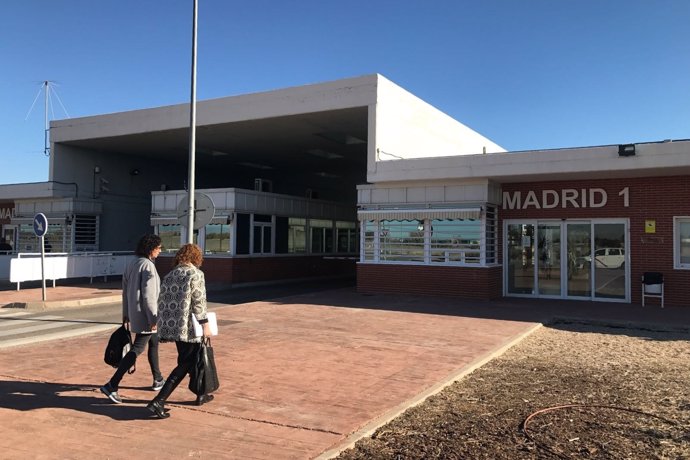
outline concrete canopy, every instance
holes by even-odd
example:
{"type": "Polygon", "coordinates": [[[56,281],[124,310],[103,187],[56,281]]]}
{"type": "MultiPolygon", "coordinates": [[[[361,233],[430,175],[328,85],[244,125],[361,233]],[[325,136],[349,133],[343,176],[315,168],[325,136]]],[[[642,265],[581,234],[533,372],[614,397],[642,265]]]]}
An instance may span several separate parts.
{"type": "MultiPolygon", "coordinates": [[[[205,171],[232,170],[237,174],[255,177],[267,177],[297,170],[307,186],[318,188],[334,180],[353,191],[355,185],[366,181],[367,149],[369,122],[369,106],[375,104],[376,76],[353,79],[347,85],[324,84],[203,101],[197,104],[196,163],[198,169],[197,188],[229,186],[205,171]]],[[[173,106],[58,121],[51,123],[51,137],[57,157],[69,146],[93,153],[94,157],[110,155],[125,161],[141,158],[186,169],[189,152],[189,103],[173,106]]],[[[51,175],[64,177],[65,173],[58,164],[52,164],[51,175]]]]}
{"type": "MultiPolygon", "coordinates": [[[[203,101],[197,104],[197,188],[230,187],[251,188],[251,184],[242,182],[242,177],[258,177],[280,182],[289,177],[293,186],[326,191],[325,198],[342,201],[343,191],[354,202],[355,186],[367,182],[379,163],[400,159],[505,152],[501,147],[381,76],[376,74],[329,82],[203,101]]],[[[76,178],[72,172],[95,158],[119,158],[119,164],[111,165],[111,170],[136,157],[160,164],[186,166],[189,148],[189,103],[171,106],[58,121],[51,124],[54,160],[51,164],[51,177],[61,180],[89,180],[88,171],[83,171],[84,178],[76,178]]],[[[288,187],[282,187],[282,193],[301,194],[288,187]]],[[[170,182],[158,176],[158,183],[170,182]]]]}

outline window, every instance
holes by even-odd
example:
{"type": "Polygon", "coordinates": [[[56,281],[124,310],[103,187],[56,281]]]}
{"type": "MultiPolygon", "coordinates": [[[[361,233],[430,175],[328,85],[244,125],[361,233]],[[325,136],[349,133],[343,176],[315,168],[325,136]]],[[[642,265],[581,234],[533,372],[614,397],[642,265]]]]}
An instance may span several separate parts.
{"type": "Polygon", "coordinates": [[[205,253],[226,253],[230,252],[230,248],[231,230],[232,226],[227,224],[208,224],[205,228],[205,253]]]}
{"type": "Polygon", "coordinates": [[[352,222],[336,221],[336,229],[337,251],[339,253],[354,253],[358,251],[358,232],[356,227],[356,223],[352,222]]]}
{"type": "Polygon", "coordinates": [[[74,246],[74,251],[98,251],[98,229],[99,223],[98,216],[92,215],[75,215],[74,246]]]}
{"type": "Polygon", "coordinates": [[[40,252],[40,243],[34,232],[32,224],[21,224],[18,229],[17,244],[17,252],[40,252]]]}
{"type": "MultiPolygon", "coordinates": [[[[50,223],[50,217],[47,231],[44,237],[44,247],[46,252],[71,252],[71,225],[62,222],[56,223],[50,223]]],[[[41,252],[40,240],[35,234],[32,224],[22,224],[18,226],[17,247],[17,252],[41,252]]]]}
{"type": "Polygon", "coordinates": [[[49,223],[47,232],[44,238],[44,246],[46,252],[69,252],[69,244],[64,244],[69,240],[65,234],[65,225],[61,223],[57,224],[51,224],[49,223]]]}
{"type": "MultiPolygon", "coordinates": [[[[421,209],[417,211],[406,210],[381,210],[359,213],[362,218],[372,214],[373,220],[363,220],[360,230],[363,241],[360,260],[364,262],[403,262],[431,264],[484,266],[497,263],[497,207],[488,205],[482,210],[474,208],[460,209],[421,209]],[[387,215],[391,215],[390,220],[384,220],[387,215]]],[[[340,233],[338,234],[339,250],[341,243],[340,233]]]]}
{"type": "Polygon", "coordinates": [[[272,217],[269,215],[262,215],[256,214],[254,215],[253,232],[253,254],[270,254],[273,252],[272,247],[272,217]]]}
{"type": "Polygon", "coordinates": [[[376,257],[376,249],[375,251],[376,243],[377,221],[365,221],[363,225],[364,243],[363,256],[363,260],[374,261],[376,257]]]}
{"type": "Polygon", "coordinates": [[[497,216],[496,207],[487,205],[485,215],[485,264],[492,264],[496,263],[497,233],[496,231],[497,227],[497,216]]]}
{"type": "Polygon", "coordinates": [[[170,224],[166,225],[158,225],[158,235],[161,239],[161,245],[164,251],[169,252],[176,252],[181,246],[181,235],[180,224],[170,224]]]}
{"type": "Polygon", "coordinates": [[[311,235],[311,253],[333,253],[333,222],[329,220],[319,220],[315,219],[310,221],[309,224],[311,235]]]}
{"type": "Polygon", "coordinates": [[[431,221],[431,263],[455,263],[478,264],[481,262],[481,247],[480,243],[481,235],[481,221],[473,219],[435,219],[431,221]]]}
{"type": "Polygon", "coordinates": [[[306,253],[306,219],[302,218],[288,218],[288,253],[306,253]]]}
{"type": "Polygon", "coordinates": [[[250,215],[246,214],[238,213],[236,217],[236,254],[250,254],[250,215]]]}
{"type": "Polygon", "coordinates": [[[413,220],[383,220],[381,224],[379,235],[380,257],[380,261],[405,261],[424,262],[424,230],[423,221],[413,220]]]}
{"type": "Polygon", "coordinates": [[[678,269],[690,269],[690,217],[674,217],[674,266],[678,269]]]}

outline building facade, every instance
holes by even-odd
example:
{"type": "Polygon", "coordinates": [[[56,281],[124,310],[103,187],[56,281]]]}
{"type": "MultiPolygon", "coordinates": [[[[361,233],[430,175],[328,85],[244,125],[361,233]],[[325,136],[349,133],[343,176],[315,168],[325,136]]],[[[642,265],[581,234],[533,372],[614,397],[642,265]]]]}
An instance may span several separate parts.
{"type": "Polygon", "coordinates": [[[359,290],[365,292],[453,295],[469,298],[493,299],[505,296],[636,303],[642,302],[642,275],[647,272],[662,273],[665,305],[689,305],[686,294],[690,281],[690,141],[667,141],[655,143],[417,160],[404,160],[379,166],[380,181],[359,188],[358,215],[361,221],[363,244],[357,271],[359,290]]]}
{"type": "MultiPolygon", "coordinates": [[[[673,141],[511,153],[378,74],[355,78],[199,102],[197,108],[196,199],[204,199],[192,236],[206,253],[205,269],[208,280],[229,285],[330,276],[355,276],[359,292],[447,295],[486,300],[506,296],[641,303],[641,275],[656,271],[664,275],[665,304],[687,305],[686,294],[690,278],[690,141],[673,141]]],[[[48,238],[55,251],[131,250],[142,233],[154,231],[162,237],[166,251],[158,262],[160,271],[168,271],[174,251],[187,239],[185,208],[188,148],[188,103],[172,106],[51,122],[50,180],[44,183],[0,185],[0,202],[4,202],[3,234],[11,238],[16,252],[36,250],[30,222],[37,211],[47,214],[50,224],[48,238]]]]}

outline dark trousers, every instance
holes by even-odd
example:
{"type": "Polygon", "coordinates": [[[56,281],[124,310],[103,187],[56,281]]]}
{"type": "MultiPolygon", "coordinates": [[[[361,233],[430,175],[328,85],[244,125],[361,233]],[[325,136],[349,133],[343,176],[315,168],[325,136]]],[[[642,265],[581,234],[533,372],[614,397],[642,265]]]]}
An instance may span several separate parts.
{"type": "Polygon", "coordinates": [[[161,402],[165,402],[170,395],[179,384],[190,371],[195,364],[198,353],[202,343],[191,343],[175,341],[178,353],[177,365],[169,375],[164,386],[154,400],[161,402]]]}
{"type": "Polygon", "coordinates": [[[177,364],[169,376],[178,381],[182,380],[191,370],[191,369],[195,364],[197,354],[198,354],[201,343],[189,343],[176,341],[176,345],[178,353],[177,364]]]}
{"type": "Polygon", "coordinates": [[[144,350],[148,343],[148,360],[154,380],[160,381],[163,377],[160,371],[159,366],[158,349],[159,341],[157,332],[152,334],[136,334],[131,350],[124,356],[114,374],[110,380],[110,386],[114,391],[118,390],[120,382],[129,369],[136,363],[137,358],[144,350]]]}

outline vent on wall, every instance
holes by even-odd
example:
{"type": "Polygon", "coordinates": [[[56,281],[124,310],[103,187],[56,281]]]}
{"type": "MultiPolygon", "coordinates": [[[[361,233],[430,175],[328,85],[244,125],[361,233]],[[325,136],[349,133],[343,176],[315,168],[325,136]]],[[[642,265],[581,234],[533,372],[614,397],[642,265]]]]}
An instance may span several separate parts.
{"type": "Polygon", "coordinates": [[[255,178],[254,181],[254,190],[264,192],[272,192],[273,188],[272,185],[272,181],[270,180],[259,178],[255,178]]]}

